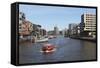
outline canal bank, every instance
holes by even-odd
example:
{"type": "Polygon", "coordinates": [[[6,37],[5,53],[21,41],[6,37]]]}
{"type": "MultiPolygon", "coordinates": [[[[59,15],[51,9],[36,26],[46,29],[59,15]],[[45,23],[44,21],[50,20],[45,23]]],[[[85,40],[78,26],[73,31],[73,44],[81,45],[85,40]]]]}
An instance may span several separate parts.
{"type": "Polygon", "coordinates": [[[94,42],[96,42],[96,38],[86,37],[71,37],[69,38],[75,39],[84,40],[94,42]]]}

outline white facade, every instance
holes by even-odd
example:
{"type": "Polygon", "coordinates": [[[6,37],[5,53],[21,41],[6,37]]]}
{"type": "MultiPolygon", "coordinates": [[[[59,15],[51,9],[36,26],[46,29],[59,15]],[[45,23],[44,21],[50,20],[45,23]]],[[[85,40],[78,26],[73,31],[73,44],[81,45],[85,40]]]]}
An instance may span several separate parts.
{"type": "Polygon", "coordinates": [[[82,23],[84,23],[84,31],[96,31],[96,15],[92,14],[83,14],[82,17],[82,23]]]}
{"type": "Polygon", "coordinates": [[[86,34],[83,34],[86,35],[87,34],[87,36],[93,36],[96,35],[96,15],[95,14],[86,13],[86,14],[81,15],[80,31],[81,31],[81,35],[82,33],[86,33],[86,34]],[[87,33],[86,32],[87,32],[87,33]]]}

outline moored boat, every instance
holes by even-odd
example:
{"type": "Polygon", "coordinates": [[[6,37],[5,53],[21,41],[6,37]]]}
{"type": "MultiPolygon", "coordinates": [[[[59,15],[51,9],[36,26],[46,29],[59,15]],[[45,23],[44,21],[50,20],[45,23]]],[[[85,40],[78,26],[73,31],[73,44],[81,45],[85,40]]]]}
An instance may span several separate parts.
{"type": "Polygon", "coordinates": [[[48,40],[48,38],[46,38],[42,39],[36,40],[36,42],[47,42],[48,40]]]}
{"type": "Polygon", "coordinates": [[[58,37],[54,35],[51,35],[47,37],[50,39],[52,39],[58,37]]]}

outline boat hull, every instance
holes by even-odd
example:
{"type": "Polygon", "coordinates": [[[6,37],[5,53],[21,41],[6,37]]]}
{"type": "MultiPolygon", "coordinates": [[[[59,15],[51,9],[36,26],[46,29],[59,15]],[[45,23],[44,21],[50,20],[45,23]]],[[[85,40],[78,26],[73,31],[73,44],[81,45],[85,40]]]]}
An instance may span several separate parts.
{"type": "Polygon", "coordinates": [[[48,38],[44,38],[46,39],[36,40],[37,43],[42,42],[47,42],[48,40],[48,38]]]}
{"type": "Polygon", "coordinates": [[[56,49],[55,47],[53,50],[48,50],[44,51],[42,50],[39,52],[44,53],[52,53],[57,50],[56,49]]]}

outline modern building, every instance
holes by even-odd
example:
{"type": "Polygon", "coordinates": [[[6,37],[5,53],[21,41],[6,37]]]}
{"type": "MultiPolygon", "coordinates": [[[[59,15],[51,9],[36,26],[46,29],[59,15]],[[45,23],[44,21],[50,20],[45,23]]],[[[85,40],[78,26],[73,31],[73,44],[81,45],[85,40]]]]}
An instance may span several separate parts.
{"type": "Polygon", "coordinates": [[[59,30],[57,26],[55,26],[54,29],[54,35],[59,35],[59,30]]]}
{"type": "Polygon", "coordinates": [[[85,13],[87,14],[82,14],[81,17],[80,30],[82,36],[92,36],[96,35],[96,15],[95,14],[85,13]]]}
{"type": "Polygon", "coordinates": [[[68,37],[68,29],[66,27],[63,31],[62,29],[62,34],[64,37],[68,37]]]}
{"type": "Polygon", "coordinates": [[[75,34],[76,34],[76,29],[75,29],[77,25],[78,24],[72,23],[70,24],[69,25],[69,29],[68,30],[69,36],[71,36],[75,34]]]}
{"type": "Polygon", "coordinates": [[[19,12],[19,37],[20,39],[27,38],[31,39],[32,38],[36,39],[40,39],[41,37],[47,34],[47,33],[45,29],[41,29],[41,25],[34,24],[27,20],[26,21],[25,14],[21,12],[19,12]]]}
{"type": "Polygon", "coordinates": [[[73,34],[77,36],[81,35],[80,34],[80,24],[77,24],[77,25],[73,27],[73,34]]]}

